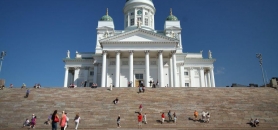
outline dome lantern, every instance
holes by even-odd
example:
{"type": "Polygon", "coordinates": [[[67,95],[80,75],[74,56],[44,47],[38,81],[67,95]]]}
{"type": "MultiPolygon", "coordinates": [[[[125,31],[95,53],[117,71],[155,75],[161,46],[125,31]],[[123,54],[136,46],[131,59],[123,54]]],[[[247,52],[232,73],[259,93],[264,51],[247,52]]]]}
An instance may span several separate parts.
{"type": "Polygon", "coordinates": [[[170,8],[170,14],[166,19],[166,21],[178,21],[178,18],[172,14],[172,8],[170,8]]]}
{"type": "Polygon", "coordinates": [[[113,21],[112,17],[108,15],[108,9],[107,7],[106,15],[102,16],[100,20],[98,21],[113,21]]]}

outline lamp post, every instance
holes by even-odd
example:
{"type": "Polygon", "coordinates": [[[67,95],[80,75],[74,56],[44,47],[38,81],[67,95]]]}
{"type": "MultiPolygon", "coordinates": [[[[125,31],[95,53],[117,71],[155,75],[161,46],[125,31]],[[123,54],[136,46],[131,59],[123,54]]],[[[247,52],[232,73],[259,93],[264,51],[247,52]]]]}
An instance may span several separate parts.
{"type": "Polygon", "coordinates": [[[262,60],[262,54],[258,53],[257,55],[256,53],[256,56],[259,60],[260,66],[262,71],[263,81],[266,88],[266,84],[264,74],[263,68],[262,63],[263,65],[262,60]]]}
{"type": "Polygon", "coordinates": [[[2,51],[0,57],[1,62],[0,65],[0,72],[1,74],[2,63],[4,59],[4,56],[6,56],[6,52],[4,51],[2,51]]]}

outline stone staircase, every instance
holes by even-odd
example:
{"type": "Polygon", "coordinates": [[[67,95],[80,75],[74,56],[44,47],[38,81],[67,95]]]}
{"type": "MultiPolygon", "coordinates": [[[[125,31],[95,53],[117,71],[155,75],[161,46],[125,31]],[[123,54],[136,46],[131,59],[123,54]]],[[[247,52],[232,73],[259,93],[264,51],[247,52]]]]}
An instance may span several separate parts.
{"type": "Polygon", "coordinates": [[[30,119],[33,112],[37,117],[37,124],[35,129],[51,129],[51,125],[45,125],[44,123],[49,115],[56,109],[61,116],[61,111],[65,110],[70,118],[68,130],[74,129],[74,124],[73,119],[76,112],[80,112],[81,122],[78,129],[107,129],[111,130],[118,129],[123,129],[128,130],[133,129],[137,129],[137,115],[135,112],[139,111],[138,107],[142,102],[143,106],[143,113],[147,113],[147,118],[148,124],[143,124],[143,129],[199,130],[203,129],[206,130],[222,129],[226,130],[245,129],[243,130],[260,129],[271,130],[278,129],[278,90],[271,88],[147,88],[145,93],[137,93],[139,88],[115,88],[111,91],[106,88],[99,88],[95,89],[87,88],[76,88],[72,89],[64,88],[51,88],[31,89],[30,94],[28,98],[24,98],[26,89],[14,88],[7,88],[0,92],[0,107],[1,111],[0,118],[0,130],[10,130],[27,129],[27,127],[21,128],[23,123],[26,118],[30,119]],[[211,114],[210,123],[203,123],[196,121],[188,120],[193,117],[194,110],[198,110],[199,114],[203,111],[207,111],[211,114]],[[170,110],[176,113],[178,118],[176,125],[172,122],[167,122],[168,118],[166,113],[170,110]],[[247,124],[251,117],[260,119],[260,126],[255,128],[247,124]],[[164,125],[160,123],[161,112],[165,112],[166,117],[164,125]],[[116,121],[118,115],[121,115],[121,128],[117,128],[116,121]],[[119,104],[115,105],[111,102],[117,97],[119,98],[119,104]]]}

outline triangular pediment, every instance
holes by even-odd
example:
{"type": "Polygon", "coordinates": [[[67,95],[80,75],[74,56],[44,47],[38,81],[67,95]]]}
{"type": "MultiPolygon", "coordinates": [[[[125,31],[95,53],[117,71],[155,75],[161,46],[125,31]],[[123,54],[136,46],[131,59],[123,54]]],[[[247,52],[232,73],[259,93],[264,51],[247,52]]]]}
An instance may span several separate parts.
{"type": "Polygon", "coordinates": [[[155,32],[142,29],[137,29],[127,32],[125,32],[121,34],[114,36],[110,37],[100,40],[101,43],[108,42],[178,42],[178,40],[174,38],[169,37],[162,34],[159,34],[155,32]]]}

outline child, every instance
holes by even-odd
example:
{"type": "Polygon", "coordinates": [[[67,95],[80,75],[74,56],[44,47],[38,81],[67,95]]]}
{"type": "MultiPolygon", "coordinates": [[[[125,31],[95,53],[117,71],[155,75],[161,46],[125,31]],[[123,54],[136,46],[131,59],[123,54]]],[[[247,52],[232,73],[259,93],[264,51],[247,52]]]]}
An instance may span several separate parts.
{"type": "Polygon", "coordinates": [[[145,125],[146,123],[147,125],[147,121],[146,112],[144,116],[143,117],[145,125]]]}
{"type": "Polygon", "coordinates": [[[29,119],[26,119],[24,123],[23,124],[23,128],[25,126],[29,126],[30,124],[28,123],[30,123],[29,119]]]}

